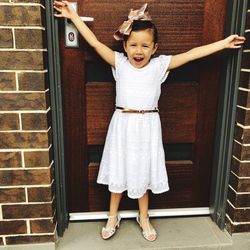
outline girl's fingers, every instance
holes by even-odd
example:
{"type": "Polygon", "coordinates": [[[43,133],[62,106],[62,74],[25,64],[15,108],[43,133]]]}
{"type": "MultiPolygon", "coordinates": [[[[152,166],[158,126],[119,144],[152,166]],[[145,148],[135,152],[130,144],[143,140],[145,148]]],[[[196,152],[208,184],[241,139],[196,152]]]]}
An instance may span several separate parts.
{"type": "Polygon", "coordinates": [[[60,12],[61,12],[61,9],[55,6],[54,5],[54,9],[60,12]]]}
{"type": "Polygon", "coordinates": [[[54,4],[54,6],[61,6],[61,7],[65,5],[61,2],[57,1],[55,1],[54,4]]]}

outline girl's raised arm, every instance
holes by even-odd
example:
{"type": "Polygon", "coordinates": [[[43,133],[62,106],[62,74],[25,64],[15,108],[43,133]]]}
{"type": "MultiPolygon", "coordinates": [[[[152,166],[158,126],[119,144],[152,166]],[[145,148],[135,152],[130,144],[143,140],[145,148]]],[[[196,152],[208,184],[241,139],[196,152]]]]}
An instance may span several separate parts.
{"type": "Polygon", "coordinates": [[[108,63],[113,66],[115,66],[115,55],[114,51],[99,41],[94,34],[80,18],[68,1],[55,1],[54,4],[54,9],[58,11],[59,13],[54,15],[60,18],[62,17],[70,19],[74,24],[80,33],[90,46],[94,48],[99,55],[108,63]]]}
{"type": "Polygon", "coordinates": [[[170,70],[176,68],[185,64],[191,61],[204,57],[222,50],[228,48],[233,49],[237,49],[241,47],[241,44],[243,44],[245,40],[245,38],[237,35],[230,35],[230,36],[222,40],[206,45],[194,48],[186,52],[172,56],[172,58],[168,69],[170,70]]]}

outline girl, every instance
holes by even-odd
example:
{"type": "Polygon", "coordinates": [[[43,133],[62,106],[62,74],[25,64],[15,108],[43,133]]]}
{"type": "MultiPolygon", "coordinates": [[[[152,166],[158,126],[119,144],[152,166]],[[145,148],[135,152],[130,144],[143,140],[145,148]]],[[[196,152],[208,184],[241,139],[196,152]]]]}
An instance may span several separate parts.
{"type": "Polygon", "coordinates": [[[165,159],[162,141],[161,126],[158,111],[158,100],[160,96],[161,85],[166,79],[170,70],[177,68],[189,62],[209,55],[227,48],[235,49],[240,48],[246,38],[236,35],[232,35],[224,39],[211,44],[195,48],[187,52],[171,56],[160,55],[162,56],[152,58],[157,49],[157,29],[151,21],[149,14],[146,10],[147,4],[138,10],[131,10],[127,19],[113,35],[118,40],[123,40],[123,46],[126,54],[115,52],[99,41],[93,33],[82,21],[67,1],[54,1],[54,8],[59,12],[54,16],[70,18],[83,37],[107,63],[111,65],[116,84],[116,109],[111,120],[105,144],[103,155],[100,166],[97,182],[108,186],[111,193],[108,221],[101,233],[103,239],[108,239],[113,236],[120,223],[120,218],[118,210],[123,191],[127,191],[129,198],[138,199],[139,209],[137,221],[141,228],[144,238],[149,241],[154,241],[157,235],[148,218],[148,188],[154,193],[160,193],[168,191],[169,187],[165,165],[165,159]]]}

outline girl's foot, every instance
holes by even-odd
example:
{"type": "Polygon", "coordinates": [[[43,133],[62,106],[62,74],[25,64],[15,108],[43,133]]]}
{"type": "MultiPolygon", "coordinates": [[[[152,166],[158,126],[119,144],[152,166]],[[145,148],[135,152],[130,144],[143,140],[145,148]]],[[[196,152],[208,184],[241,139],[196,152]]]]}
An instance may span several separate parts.
{"type": "Polygon", "coordinates": [[[115,233],[116,232],[116,228],[119,228],[119,223],[120,225],[121,218],[119,214],[111,216],[108,216],[108,220],[105,228],[104,226],[102,229],[101,235],[104,240],[111,238],[115,233]]]}
{"type": "Polygon", "coordinates": [[[142,218],[138,215],[136,219],[138,223],[142,229],[142,233],[145,239],[152,242],[153,241],[155,241],[157,237],[157,234],[155,230],[152,225],[151,225],[149,221],[149,217],[145,218],[142,218]]]}

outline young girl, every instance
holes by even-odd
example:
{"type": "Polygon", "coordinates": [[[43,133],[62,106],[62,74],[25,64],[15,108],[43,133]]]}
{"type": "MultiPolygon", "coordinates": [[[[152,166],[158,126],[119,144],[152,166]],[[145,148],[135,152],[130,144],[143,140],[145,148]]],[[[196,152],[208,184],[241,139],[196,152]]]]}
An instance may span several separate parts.
{"type": "Polygon", "coordinates": [[[122,197],[122,193],[126,190],[130,198],[138,199],[139,211],[137,221],[141,228],[144,238],[149,241],[154,241],[157,235],[148,218],[148,192],[149,188],[153,193],[161,193],[169,190],[168,181],[165,165],[165,159],[162,141],[161,127],[158,109],[158,102],[161,91],[161,85],[166,79],[170,70],[174,69],[194,60],[198,59],[227,48],[236,49],[241,47],[244,42],[245,38],[237,35],[232,35],[224,39],[211,44],[195,48],[187,52],[171,56],[162,55],[157,57],[152,57],[157,49],[157,30],[146,10],[147,4],[138,10],[131,10],[127,19],[113,35],[118,40],[123,40],[123,46],[126,54],[115,52],[99,41],[93,33],[82,21],[67,1],[54,1],[54,7],[59,13],[54,16],[70,18],[83,37],[107,63],[112,66],[113,75],[116,81],[116,108],[109,126],[97,182],[108,186],[111,193],[108,221],[101,233],[103,239],[108,239],[113,236],[120,223],[121,218],[118,213],[119,204],[122,197]]]}

